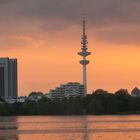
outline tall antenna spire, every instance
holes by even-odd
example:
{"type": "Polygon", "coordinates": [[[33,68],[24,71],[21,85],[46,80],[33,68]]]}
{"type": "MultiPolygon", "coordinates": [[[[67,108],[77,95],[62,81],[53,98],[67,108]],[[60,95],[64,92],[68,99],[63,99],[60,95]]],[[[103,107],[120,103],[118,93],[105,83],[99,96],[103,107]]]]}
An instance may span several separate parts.
{"type": "Polygon", "coordinates": [[[84,35],[86,31],[86,26],[85,28],[86,22],[84,17],[83,19],[83,35],[84,35]]]}
{"type": "MultiPolygon", "coordinates": [[[[86,28],[86,22],[84,17],[83,19],[83,28],[82,41],[81,40],[82,47],[86,49],[87,47],[88,42],[87,41],[86,28]]],[[[81,49],[82,49],[82,48],[81,47],[81,49]]]]}
{"type": "Polygon", "coordinates": [[[86,59],[87,56],[91,54],[91,52],[88,52],[87,49],[88,49],[87,46],[88,42],[87,42],[86,27],[86,22],[84,17],[83,19],[83,31],[81,45],[82,45],[81,48],[82,51],[77,53],[79,54],[78,55],[82,56],[83,58],[84,59],[80,60],[80,64],[83,65],[83,84],[85,88],[84,96],[86,96],[87,92],[87,82],[86,69],[86,65],[89,64],[89,60],[86,59]]]}

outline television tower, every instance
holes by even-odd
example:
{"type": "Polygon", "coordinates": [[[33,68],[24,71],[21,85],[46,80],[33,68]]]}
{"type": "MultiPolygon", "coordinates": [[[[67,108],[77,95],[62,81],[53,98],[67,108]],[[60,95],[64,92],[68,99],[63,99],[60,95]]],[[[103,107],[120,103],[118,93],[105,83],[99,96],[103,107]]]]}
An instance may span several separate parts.
{"type": "Polygon", "coordinates": [[[83,51],[79,52],[78,51],[78,55],[82,56],[83,58],[83,59],[79,61],[82,66],[83,64],[83,84],[85,88],[84,96],[86,96],[87,92],[87,82],[86,69],[86,65],[89,64],[89,60],[86,59],[87,56],[91,54],[91,52],[86,51],[88,50],[87,45],[88,44],[86,32],[86,22],[84,18],[83,20],[83,32],[82,36],[81,40],[82,38],[81,45],[81,50],[83,51]]]}

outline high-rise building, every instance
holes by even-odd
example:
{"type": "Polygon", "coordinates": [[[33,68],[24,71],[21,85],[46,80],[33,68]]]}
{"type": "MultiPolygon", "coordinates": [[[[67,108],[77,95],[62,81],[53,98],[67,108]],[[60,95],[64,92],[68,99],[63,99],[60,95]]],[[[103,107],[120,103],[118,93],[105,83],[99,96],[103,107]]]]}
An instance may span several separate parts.
{"type": "Polygon", "coordinates": [[[0,98],[8,99],[12,98],[16,98],[17,96],[17,59],[11,59],[7,57],[5,58],[0,58],[0,98]]]}
{"type": "Polygon", "coordinates": [[[86,32],[85,23],[85,18],[83,21],[83,31],[81,45],[82,43],[81,50],[83,51],[79,52],[78,51],[78,55],[82,56],[83,58],[84,59],[80,60],[80,64],[83,65],[83,84],[85,88],[84,96],[86,96],[87,92],[87,82],[86,69],[86,65],[89,64],[89,60],[86,59],[87,56],[91,54],[91,52],[86,51],[88,50],[87,45],[88,44],[86,32]]]}

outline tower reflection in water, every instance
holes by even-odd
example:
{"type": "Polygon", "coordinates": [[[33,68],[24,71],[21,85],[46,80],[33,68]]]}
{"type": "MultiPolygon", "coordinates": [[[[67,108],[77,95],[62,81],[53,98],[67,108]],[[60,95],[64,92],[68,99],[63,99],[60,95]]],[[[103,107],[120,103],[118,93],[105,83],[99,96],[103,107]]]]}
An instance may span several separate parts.
{"type": "Polygon", "coordinates": [[[89,140],[88,126],[88,123],[87,116],[83,116],[83,123],[84,129],[83,136],[83,140],[89,140]]]}

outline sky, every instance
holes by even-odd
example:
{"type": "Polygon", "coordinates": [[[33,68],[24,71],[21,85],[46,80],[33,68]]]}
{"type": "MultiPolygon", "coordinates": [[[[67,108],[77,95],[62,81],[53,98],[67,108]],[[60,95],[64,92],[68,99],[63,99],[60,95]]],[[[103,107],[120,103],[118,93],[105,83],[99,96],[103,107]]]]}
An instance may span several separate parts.
{"type": "Polygon", "coordinates": [[[86,17],[86,32],[88,36],[88,51],[92,52],[92,55],[88,56],[90,63],[87,67],[88,94],[97,89],[103,89],[112,92],[122,88],[130,90],[136,86],[140,88],[140,38],[140,15],[139,17],[140,9],[140,0],[0,0],[0,57],[10,57],[18,59],[18,87],[19,95],[27,95],[33,91],[41,91],[45,93],[48,93],[50,89],[54,89],[55,87],[68,82],[82,82],[82,66],[78,63],[82,58],[76,54],[80,51],[81,44],[82,26],[82,18],[86,17]]]}

